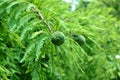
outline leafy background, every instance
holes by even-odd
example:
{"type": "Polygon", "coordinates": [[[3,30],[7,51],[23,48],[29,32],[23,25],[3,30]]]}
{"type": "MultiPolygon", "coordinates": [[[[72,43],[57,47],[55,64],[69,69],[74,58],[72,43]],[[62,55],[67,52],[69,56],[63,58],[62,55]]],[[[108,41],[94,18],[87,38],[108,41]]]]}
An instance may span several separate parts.
{"type": "Polygon", "coordinates": [[[70,10],[71,3],[65,3],[64,1],[56,0],[0,0],[0,80],[93,80],[120,80],[120,57],[119,59],[120,53],[120,36],[119,38],[120,30],[120,23],[119,19],[120,15],[119,16],[120,9],[119,0],[95,0],[91,2],[83,1],[85,0],[80,0],[75,11],[70,10]],[[42,14],[45,20],[51,27],[52,31],[62,31],[65,35],[65,41],[63,45],[57,46],[51,43],[51,33],[44,22],[39,16],[38,13],[42,14]],[[74,34],[81,34],[85,36],[86,42],[84,45],[80,45],[70,37],[74,34]],[[35,10],[39,10],[36,14],[35,10]]]}

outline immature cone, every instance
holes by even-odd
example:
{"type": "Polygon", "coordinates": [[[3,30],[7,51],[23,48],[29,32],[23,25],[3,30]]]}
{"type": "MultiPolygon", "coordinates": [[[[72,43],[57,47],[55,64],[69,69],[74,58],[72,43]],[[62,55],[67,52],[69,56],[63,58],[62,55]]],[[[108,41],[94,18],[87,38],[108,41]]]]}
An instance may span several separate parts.
{"type": "Polygon", "coordinates": [[[54,45],[58,46],[64,43],[65,38],[64,33],[60,31],[57,31],[53,33],[52,36],[51,41],[54,45]]]}
{"type": "Polygon", "coordinates": [[[79,35],[75,34],[71,36],[73,37],[72,38],[80,45],[83,45],[86,41],[85,37],[83,35],[79,35]]]}

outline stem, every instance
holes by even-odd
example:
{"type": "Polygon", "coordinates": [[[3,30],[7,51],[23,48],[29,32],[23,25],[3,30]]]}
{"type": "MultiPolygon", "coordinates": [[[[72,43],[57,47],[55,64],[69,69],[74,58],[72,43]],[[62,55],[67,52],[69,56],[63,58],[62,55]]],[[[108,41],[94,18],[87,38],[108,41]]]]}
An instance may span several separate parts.
{"type": "Polygon", "coordinates": [[[33,6],[32,9],[34,12],[38,14],[39,19],[41,19],[44,23],[50,32],[53,33],[53,30],[52,30],[50,25],[48,24],[46,20],[40,12],[39,9],[38,9],[33,6]]]}

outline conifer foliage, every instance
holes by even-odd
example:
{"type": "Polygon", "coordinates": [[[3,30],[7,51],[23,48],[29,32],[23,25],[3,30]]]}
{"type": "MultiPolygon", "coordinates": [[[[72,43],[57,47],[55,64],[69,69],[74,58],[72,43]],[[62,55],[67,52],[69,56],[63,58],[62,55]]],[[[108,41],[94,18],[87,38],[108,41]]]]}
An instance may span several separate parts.
{"type": "MultiPolygon", "coordinates": [[[[71,75],[70,72],[74,72],[75,71],[79,73],[83,73],[83,71],[79,64],[78,65],[78,60],[83,61],[81,57],[84,56],[85,53],[82,50],[79,50],[79,46],[76,46],[76,49],[71,46],[72,45],[70,44],[75,45],[74,41],[70,40],[69,40],[66,35],[66,40],[63,45],[57,46],[53,45],[51,41],[51,36],[53,31],[49,25],[47,21],[48,18],[44,18],[39,7],[43,7],[42,6],[38,6],[34,4],[35,2],[24,0],[0,0],[0,49],[0,79],[3,80],[60,80],[66,76],[71,75]],[[82,56],[80,56],[78,52],[84,53],[82,56]]],[[[68,77],[74,79],[75,77],[71,76],[73,77],[68,77]]],[[[47,2],[43,2],[43,4],[48,2],[46,1],[47,2]]],[[[42,3],[42,0],[41,1],[40,3],[42,3]]]]}
{"type": "Polygon", "coordinates": [[[119,38],[120,30],[120,24],[119,17],[118,13],[120,8],[116,6],[107,6],[108,3],[103,0],[77,0],[79,1],[74,11],[70,11],[70,7],[72,3],[66,3],[60,0],[0,0],[0,80],[120,80],[120,51],[120,36],[119,38]]]}

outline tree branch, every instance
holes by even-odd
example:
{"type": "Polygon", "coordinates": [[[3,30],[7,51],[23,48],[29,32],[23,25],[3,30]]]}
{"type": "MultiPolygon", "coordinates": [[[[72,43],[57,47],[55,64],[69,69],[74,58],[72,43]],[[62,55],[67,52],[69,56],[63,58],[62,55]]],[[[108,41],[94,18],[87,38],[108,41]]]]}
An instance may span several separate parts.
{"type": "Polygon", "coordinates": [[[50,25],[48,24],[46,20],[40,12],[39,9],[38,9],[33,6],[32,9],[34,12],[38,14],[39,19],[41,19],[44,23],[50,32],[53,33],[53,30],[52,30],[50,25]]]}

